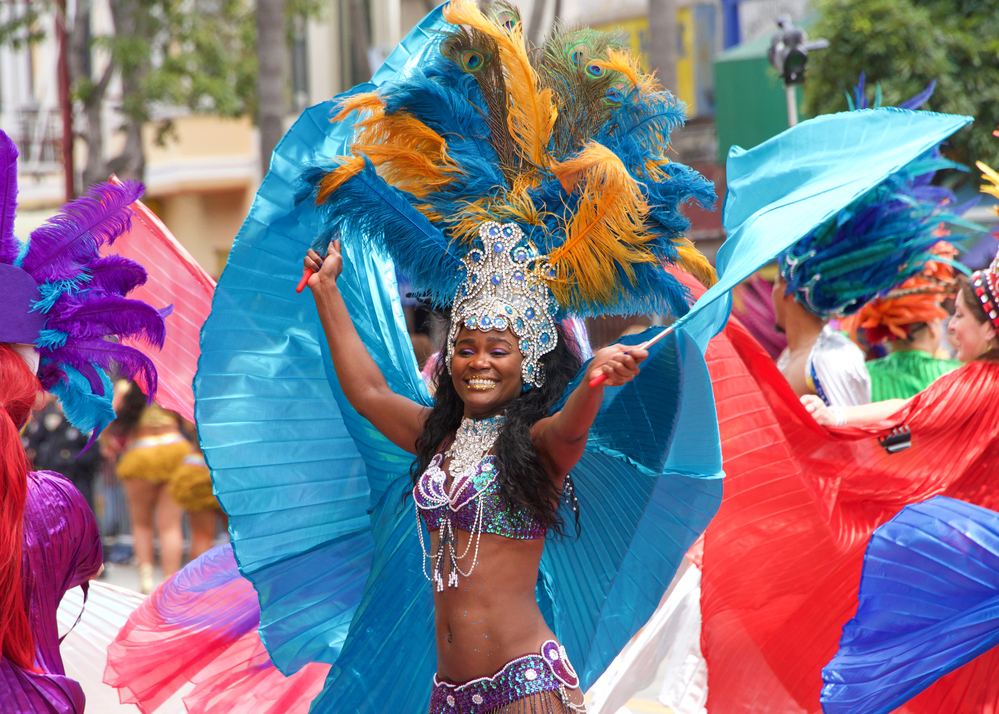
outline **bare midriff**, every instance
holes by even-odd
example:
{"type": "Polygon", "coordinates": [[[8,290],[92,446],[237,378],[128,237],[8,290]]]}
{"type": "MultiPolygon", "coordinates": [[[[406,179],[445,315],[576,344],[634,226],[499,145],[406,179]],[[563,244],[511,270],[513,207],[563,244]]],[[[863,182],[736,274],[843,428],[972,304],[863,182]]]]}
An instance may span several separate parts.
{"type": "MultiPolygon", "coordinates": [[[[544,547],[544,539],[519,540],[483,532],[479,546],[477,563],[470,577],[459,576],[457,587],[446,587],[443,592],[434,592],[438,678],[454,683],[462,683],[481,677],[493,675],[510,661],[524,655],[538,653],[544,641],[556,638],[546,624],[537,604],[535,592],[540,561],[544,547]]],[[[458,553],[464,553],[469,541],[469,533],[458,530],[455,546],[458,553]]],[[[458,565],[467,572],[474,549],[474,542],[467,558],[458,565]]],[[[438,548],[438,535],[435,531],[431,536],[433,552],[438,548]]]]}

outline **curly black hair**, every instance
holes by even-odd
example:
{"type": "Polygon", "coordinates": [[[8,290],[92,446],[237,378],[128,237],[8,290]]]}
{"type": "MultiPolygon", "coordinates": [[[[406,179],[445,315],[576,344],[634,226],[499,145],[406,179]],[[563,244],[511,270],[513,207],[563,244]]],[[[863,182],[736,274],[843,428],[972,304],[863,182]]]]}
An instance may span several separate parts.
{"type": "MultiPolygon", "coordinates": [[[[533,387],[512,401],[505,410],[503,424],[495,445],[497,480],[501,494],[511,502],[523,508],[539,521],[548,524],[550,529],[560,537],[565,535],[565,525],[558,511],[561,494],[556,488],[550,468],[535,450],[530,434],[533,425],[549,414],[583,364],[573,337],[557,324],[558,340],[554,350],[541,358],[540,364],[544,370],[545,379],[542,387],[533,387]]],[[[416,444],[417,454],[411,473],[414,485],[446,440],[458,431],[464,412],[464,404],[454,386],[442,354],[435,367],[433,377],[437,386],[434,404],[416,444]]],[[[579,531],[579,513],[575,508],[575,529],[579,531]]],[[[442,334],[447,335],[450,324],[445,324],[442,334]]]]}

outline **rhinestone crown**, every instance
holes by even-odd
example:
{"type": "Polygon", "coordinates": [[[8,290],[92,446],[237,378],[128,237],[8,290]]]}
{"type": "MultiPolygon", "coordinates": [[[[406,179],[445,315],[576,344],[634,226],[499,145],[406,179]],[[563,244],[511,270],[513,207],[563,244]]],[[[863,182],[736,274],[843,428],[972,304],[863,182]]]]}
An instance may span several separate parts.
{"type": "Polygon", "coordinates": [[[511,330],[518,338],[518,347],[523,357],[522,376],[525,383],[540,387],[544,380],[543,368],[539,364],[540,358],[555,348],[558,339],[554,319],[558,308],[547,282],[556,276],[555,268],[547,262],[547,256],[539,255],[534,245],[525,238],[519,225],[488,222],[480,227],[478,233],[481,245],[477,242],[463,259],[466,272],[465,279],[456,292],[452,310],[452,321],[447,342],[447,365],[450,372],[455,341],[461,326],[485,332],[511,330]]]}

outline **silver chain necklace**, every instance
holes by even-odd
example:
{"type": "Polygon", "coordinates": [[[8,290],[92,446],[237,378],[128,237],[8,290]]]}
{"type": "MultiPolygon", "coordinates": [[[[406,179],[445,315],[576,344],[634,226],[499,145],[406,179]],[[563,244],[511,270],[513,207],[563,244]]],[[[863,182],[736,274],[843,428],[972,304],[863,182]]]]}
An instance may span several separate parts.
{"type": "Polygon", "coordinates": [[[474,473],[479,463],[493,448],[503,424],[503,414],[488,419],[476,420],[464,417],[457,431],[453,442],[445,453],[445,458],[450,459],[450,465],[449,469],[452,480],[462,476],[469,476],[474,473]]]}

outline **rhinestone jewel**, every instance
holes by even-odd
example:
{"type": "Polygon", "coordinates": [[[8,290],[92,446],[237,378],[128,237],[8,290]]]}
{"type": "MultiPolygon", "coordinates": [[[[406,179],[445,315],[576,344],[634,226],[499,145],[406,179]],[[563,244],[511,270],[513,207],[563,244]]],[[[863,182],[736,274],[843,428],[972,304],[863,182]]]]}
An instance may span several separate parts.
{"type": "Polygon", "coordinates": [[[531,668],[524,672],[525,679],[529,681],[534,681],[537,677],[537,673],[535,669],[531,668]]]}
{"type": "Polygon", "coordinates": [[[446,699],[448,704],[450,707],[454,707],[456,702],[456,701],[453,695],[449,694],[446,699]]]}
{"type": "Polygon", "coordinates": [[[473,703],[477,705],[481,705],[482,704],[484,700],[482,696],[478,694],[473,694],[472,699],[473,703]]]}

